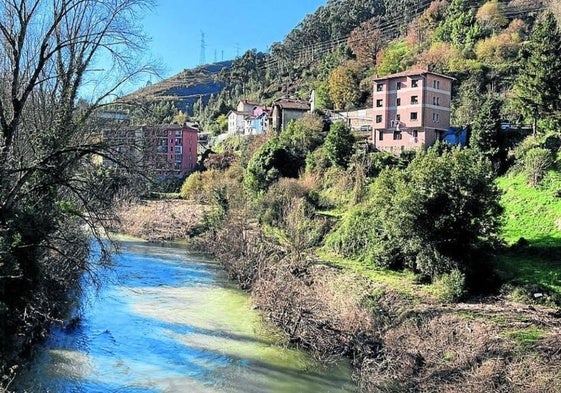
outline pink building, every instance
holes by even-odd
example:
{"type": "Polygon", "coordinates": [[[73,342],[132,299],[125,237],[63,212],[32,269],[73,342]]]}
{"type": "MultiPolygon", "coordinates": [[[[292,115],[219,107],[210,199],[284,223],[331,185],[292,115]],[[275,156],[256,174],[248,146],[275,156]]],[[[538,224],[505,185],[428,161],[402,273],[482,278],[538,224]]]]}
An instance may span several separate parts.
{"type": "Polygon", "coordinates": [[[152,148],[148,149],[153,153],[148,155],[148,159],[154,170],[164,175],[170,175],[183,176],[193,171],[197,163],[198,129],[195,125],[182,124],[184,125],[163,125],[147,127],[146,134],[152,148]]]}
{"type": "Polygon", "coordinates": [[[373,100],[373,129],[371,142],[376,149],[399,153],[405,150],[417,149],[424,146],[429,147],[442,137],[445,131],[450,125],[450,115],[451,91],[453,78],[425,70],[411,70],[374,79],[373,100]]]}
{"type": "Polygon", "coordinates": [[[148,173],[166,176],[183,176],[193,171],[197,165],[198,129],[194,124],[175,125],[139,126],[117,126],[109,127],[103,131],[103,140],[111,150],[115,159],[104,157],[102,161],[103,165],[118,168],[122,162],[148,173]]]}

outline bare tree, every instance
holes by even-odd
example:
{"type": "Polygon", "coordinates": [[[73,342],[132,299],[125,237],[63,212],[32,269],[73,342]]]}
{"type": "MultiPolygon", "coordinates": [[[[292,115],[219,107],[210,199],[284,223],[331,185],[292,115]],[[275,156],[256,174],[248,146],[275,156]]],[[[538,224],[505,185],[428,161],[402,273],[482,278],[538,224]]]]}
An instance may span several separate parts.
{"type": "MultiPolygon", "coordinates": [[[[8,362],[9,354],[34,341],[41,333],[38,327],[57,317],[58,308],[54,299],[61,296],[76,284],[83,270],[88,268],[86,261],[89,240],[82,230],[86,225],[98,240],[102,238],[104,225],[111,217],[109,210],[115,184],[96,158],[107,157],[116,160],[118,150],[104,142],[96,113],[129,82],[149,69],[142,64],[142,52],[146,39],[138,25],[139,17],[151,4],[151,0],[3,0],[0,4],[0,321],[1,360],[8,362]]],[[[101,241],[103,256],[107,250],[101,241]]],[[[0,372],[5,364],[0,363],[0,372]]]]}

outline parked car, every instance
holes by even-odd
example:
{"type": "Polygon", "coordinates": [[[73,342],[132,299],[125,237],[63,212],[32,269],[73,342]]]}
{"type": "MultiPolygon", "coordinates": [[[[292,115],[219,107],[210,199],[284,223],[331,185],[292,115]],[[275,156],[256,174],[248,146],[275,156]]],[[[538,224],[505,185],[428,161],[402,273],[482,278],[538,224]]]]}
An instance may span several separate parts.
{"type": "Polygon", "coordinates": [[[372,126],[370,125],[361,125],[359,128],[359,130],[364,132],[368,131],[372,131],[372,126]]]}

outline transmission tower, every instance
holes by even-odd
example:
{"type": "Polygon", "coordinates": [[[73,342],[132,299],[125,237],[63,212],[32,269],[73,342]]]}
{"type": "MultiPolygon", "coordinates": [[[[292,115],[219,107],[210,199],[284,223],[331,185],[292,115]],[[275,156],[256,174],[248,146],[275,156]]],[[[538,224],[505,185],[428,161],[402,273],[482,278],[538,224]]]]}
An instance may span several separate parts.
{"type": "Polygon", "coordinates": [[[205,40],[205,35],[203,31],[201,31],[201,41],[200,52],[199,65],[203,65],[206,63],[205,52],[206,47],[205,40]]]}

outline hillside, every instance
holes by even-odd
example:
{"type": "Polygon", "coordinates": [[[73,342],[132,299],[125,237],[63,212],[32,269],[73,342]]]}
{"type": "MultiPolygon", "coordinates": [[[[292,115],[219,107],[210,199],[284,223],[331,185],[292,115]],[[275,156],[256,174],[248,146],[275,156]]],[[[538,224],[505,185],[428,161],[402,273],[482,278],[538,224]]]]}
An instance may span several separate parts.
{"type": "Polygon", "coordinates": [[[122,98],[121,101],[127,102],[142,101],[153,102],[170,101],[174,103],[176,108],[186,113],[192,113],[193,106],[200,98],[205,105],[212,95],[219,95],[225,87],[225,82],[219,77],[222,71],[231,67],[232,61],[224,61],[216,63],[209,64],[192,69],[187,69],[180,73],[164,80],[151,84],[132,93],[122,98]]]}

